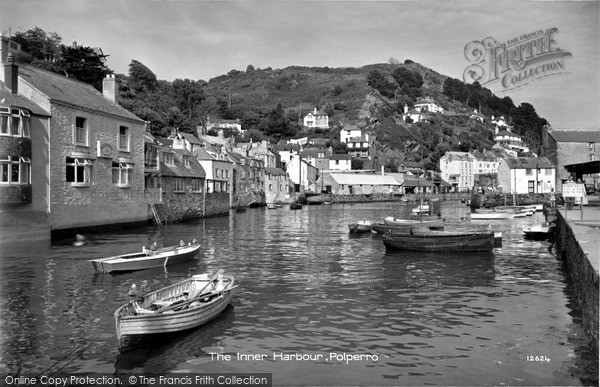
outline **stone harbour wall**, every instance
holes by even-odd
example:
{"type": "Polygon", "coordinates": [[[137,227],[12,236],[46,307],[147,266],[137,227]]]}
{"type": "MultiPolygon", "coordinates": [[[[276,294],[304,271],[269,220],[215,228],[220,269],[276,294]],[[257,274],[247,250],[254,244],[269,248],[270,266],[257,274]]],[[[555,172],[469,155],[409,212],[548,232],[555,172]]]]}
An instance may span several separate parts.
{"type": "Polygon", "coordinates": [[[583,321],[586,328],[595,345],[596,352],[598,352],[599,328],[599,276],[589,259],[598,259],[598,257],[588,257],[582,248],[571,226],[558,211],[556,225],[556,245],[557,257],[564,262],[565,267],[574,286],[577,299],[583,314],[583,321]]]}

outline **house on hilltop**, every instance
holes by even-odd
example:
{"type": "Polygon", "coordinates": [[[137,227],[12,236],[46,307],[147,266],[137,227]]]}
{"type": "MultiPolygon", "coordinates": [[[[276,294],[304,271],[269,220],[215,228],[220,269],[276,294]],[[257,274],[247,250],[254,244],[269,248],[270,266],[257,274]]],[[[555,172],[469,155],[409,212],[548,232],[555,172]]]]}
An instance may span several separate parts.
{"type": "Polygon", "coordinates": [[[311,112],[310,112],[304,117],[303,122],[304,127],[311,129],[329,129],[329,117],[325,112],[315,109],[311,112]]]}

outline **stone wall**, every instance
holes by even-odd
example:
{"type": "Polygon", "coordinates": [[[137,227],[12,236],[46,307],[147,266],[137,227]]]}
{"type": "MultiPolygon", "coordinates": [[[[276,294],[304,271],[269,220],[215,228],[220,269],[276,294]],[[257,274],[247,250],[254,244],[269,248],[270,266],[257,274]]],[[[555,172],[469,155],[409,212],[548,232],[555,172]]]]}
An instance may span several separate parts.
{"type": "Polygon", "coordinates": [[[508,195],[496,193],[487,193],[485,194],[474,194],[471,198],[471,208],[488,208],[507,205],[520,205],[518,206],[537,204],[542,204],[549,203],[549,194],[516,194],[516,203],[512,204],[512,195],[508,193],[508,195]],[[506,197],[506,203],[505,200],[505,195],[506,197]]]}
{"type": "MultiPolygon", "coordinates": [[[[577,299],[583,315],[583,321],[587,331],[590,335],[595,346],[596,352],[598,352],[599,329],[599,279],[598,274],[594,269],[587,256],[579,244],[571,227],[558,211],[556,225],[556,245],[557,257],[564,262],[565,267],[574,286],[577,299]]],[[[597,259],[597,257],[589,257],[592,259],[597,259]]]]}
{"type": "Polygon", "coordinates": [[[147,221],[147,207],[143,193],[144,183],[144,147],[143,138],[144,128],[143,123],[131,121],[88,110],[53,104],[52,111],[50,144],[51,162],[50,170],[51,198],[51,224],[53,230],[147,221]],[[90,185],[84,186],[66,182],[66,158],[74,156],[92,160],[90,185]],[[112,183],[112,162],[119,160],[130,160],[134,167],[130,188],[118,187],[112,183]],[[84,146],[73,144],[73,127],[77,116],[86,118],[89,131],[88,145],[84,146]],[[130,130],[130,151],[117,150],[117,140],[120,125],[127,126],[130,130]],[[112,144],[113,154],[106,157],[97,157],[97,142],[112,144]]]}

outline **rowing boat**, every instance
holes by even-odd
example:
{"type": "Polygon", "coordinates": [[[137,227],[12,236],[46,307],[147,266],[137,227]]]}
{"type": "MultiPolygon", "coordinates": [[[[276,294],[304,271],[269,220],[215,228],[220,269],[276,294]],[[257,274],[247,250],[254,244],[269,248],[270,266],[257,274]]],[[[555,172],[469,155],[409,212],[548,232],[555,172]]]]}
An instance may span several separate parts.
{"type": "Polygon", "coordinates": [[[383,235],[383,242],[387,249],[396,250],[403,250],[433,252],[443,252],[447,253],[458,252],[491,252],[493,248],[501,246],[501,233],[493,232],[457,232],[435,231],[426,231],[416,230],[410,233],[383,235]]]}
{"type": "Polygon", "coordinates": [[[115,311],[116,331],[119,351],[124,352],[134,348],[157,335],[183,331],[201,326],[218,316],[228,305],[232,297],[232,291],[234,287],[234,277],[230,275],[224,275],[221,270],[211,278],[206,274],[195,275],[190,278],[136,298],[124,305],[115,311]]]}
{"type": "Polygon", "coordinates": [[[404,219],[389,217],[384,218],[384,223],[391,226],[397,226],[410,227],[419,226],[431,228],[444,228],[444,220],[442,219],[431,220],[415,219],[404,219]]]}
{"type": "Polygon", "coordinates": [[[166,266],[183,262],[193,259],[199,253],[200,245],[195,241],[187,245],[183,244],[154,250],[143,247],[141,252],[120,255],[89,260],[93,268],[98,271],[106,273],[121,271],[132,271],[166,266]]]}

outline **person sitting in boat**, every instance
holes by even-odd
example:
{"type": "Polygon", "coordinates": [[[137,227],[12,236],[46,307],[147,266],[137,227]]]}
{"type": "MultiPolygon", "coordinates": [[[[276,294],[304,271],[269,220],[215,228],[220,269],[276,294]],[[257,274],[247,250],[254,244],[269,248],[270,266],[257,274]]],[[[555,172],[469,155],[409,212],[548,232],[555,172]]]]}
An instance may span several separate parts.
{"type": "Polygon", "coordinates": [[[197,240],[194,238],[192,242],[192,244],[195,244],[193,245],[197,244],[197,240]]]}
{"type": "Polygon", "coordinates": [[[185,246],[185,242],[182,240],[180,240],[180,246],[183,247],[185,246]]]}
{"type": "Polygon", "coordinates": [[[157,245],[156,241],[151,245],[150,249],[153,251],[156,251],[158,249],[158,245],[157,245]]]}

